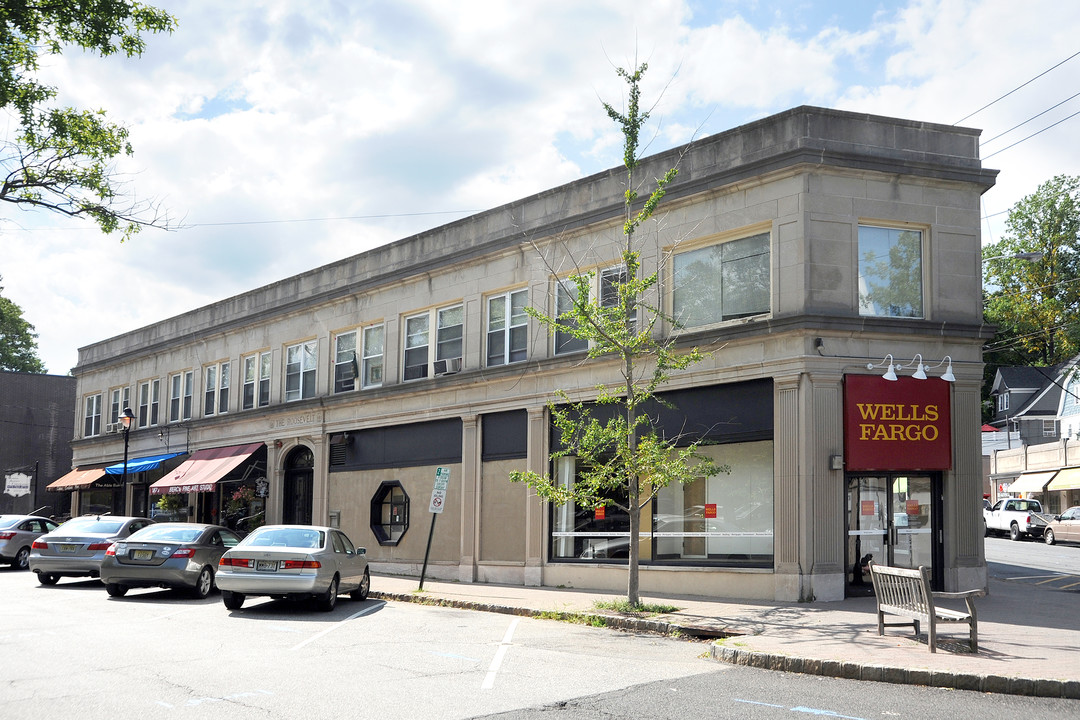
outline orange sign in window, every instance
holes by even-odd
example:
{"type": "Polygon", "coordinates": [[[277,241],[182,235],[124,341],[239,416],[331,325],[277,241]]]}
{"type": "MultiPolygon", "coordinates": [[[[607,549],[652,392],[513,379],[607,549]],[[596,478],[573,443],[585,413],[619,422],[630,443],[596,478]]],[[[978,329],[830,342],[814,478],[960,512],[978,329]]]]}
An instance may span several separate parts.
{"type": "Polygon", "coordinates": [[[601,520],[605,519],[606,515],[606,506],[599,506],[595,508],[595,520],[601,520]]]}
{"type": "Polygon", "coordinates": [[[906,502],[906,515],[920,515],[920,502],[916,499],[908,499],[906,502]]]}
{"type": "Polygon", "coordinates": [[[861,503],[861,514],[864,516],[872,516],[876,514],[876,501],[872,500],[863,500],[861,503]]]}
{"type": "Polygon", "coordinates": [[[716,504],[706,504],[704,507],[703,517],[707,519],[717,517],[717,508],[716,504]]]}

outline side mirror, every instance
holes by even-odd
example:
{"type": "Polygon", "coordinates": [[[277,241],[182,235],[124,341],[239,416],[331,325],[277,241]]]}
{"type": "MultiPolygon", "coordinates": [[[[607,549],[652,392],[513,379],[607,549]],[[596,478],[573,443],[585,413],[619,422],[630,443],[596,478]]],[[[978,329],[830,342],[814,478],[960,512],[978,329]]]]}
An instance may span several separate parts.
{"type": "Polygon", "coordinates": [[[366,548],[362,547],[360,547],[356,549],[356,554],[361,557],[366,556],[366,548]]]}

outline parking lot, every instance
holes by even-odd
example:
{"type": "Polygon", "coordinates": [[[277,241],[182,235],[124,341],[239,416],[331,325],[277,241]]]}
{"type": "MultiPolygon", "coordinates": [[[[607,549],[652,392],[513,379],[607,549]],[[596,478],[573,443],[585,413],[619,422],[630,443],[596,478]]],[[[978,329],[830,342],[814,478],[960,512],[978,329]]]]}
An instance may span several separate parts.
{"type": "Polygon", "coordinates": [[[335,611],[326,613],[300,603],[256,599],[239,611],[227,611],[217,593],[202,601],[164,590],[132,590],[125,598],[110,598],[98,580],[64,579],[54,586],[41,587],[32,574],[0,566],[0,594],[5,600],[0,624],[0,669],[6,682],[0,701],[0,717],[25,717],[28,710],[56,718],[196,718],[467,717],[562,701],[588,694],[607,692],[644,682],[722,671],[715,663],[701,658],[702,645],[660,637],[644,637],[557,622],[370,599],[358,603],[343,596],[335,611]]]}

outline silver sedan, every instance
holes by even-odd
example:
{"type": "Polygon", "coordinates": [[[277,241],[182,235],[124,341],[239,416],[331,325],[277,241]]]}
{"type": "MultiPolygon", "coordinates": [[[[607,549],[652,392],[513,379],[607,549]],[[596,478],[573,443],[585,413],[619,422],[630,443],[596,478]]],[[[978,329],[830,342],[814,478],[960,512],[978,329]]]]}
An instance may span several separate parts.
{"type": "Polygon", "coordinates": [[[152,519],[141,517],[98,515],[88,515],[71,519],[52,532],[42,536],[33,542],[29,559],[29,568],[37,574],[39,582],[44,585],[54,585],[62,576],[81,576],[98,577],[101,563],[108,548],[116,541],[127,537],[134,532],[153,523],[152,519]]]}
{"type": "Polygon", "coordinates": [[[39,537],[57,528],[58,524],[50,519],[38,516],[28,515],[9,515],[0,515],[0,563],[6,563],[24,571],[29,565],[29,558],[32,543],[39,537]]]}
{"type": "Polygon", "coordinates": [[[276,599],[315,599],[322,610],[329,611],[335,607],[339,593],[348,592],[353,600],[365,600],[371,587],[365,548],[355,546],[342,531],[329,527],[298,525],[274,525],[257,528],[238,545],[224,554],[219,563],[217,582],[225,606],[232,610],[240,609],[247,596],[269,596],[276,599]]]}
{"type": "Polygon", "coordinates": [[[240,542],[240,537],[227,528],[215,525],[188,523],[159,523],[144,528],[109,548],[101,562],[100,577],[111,597],[123,597],[129,588],[150,587],[162,587],[187,590],[198,598],[205,598],[213,589],[216,568],[223,553],[240,542]]]}

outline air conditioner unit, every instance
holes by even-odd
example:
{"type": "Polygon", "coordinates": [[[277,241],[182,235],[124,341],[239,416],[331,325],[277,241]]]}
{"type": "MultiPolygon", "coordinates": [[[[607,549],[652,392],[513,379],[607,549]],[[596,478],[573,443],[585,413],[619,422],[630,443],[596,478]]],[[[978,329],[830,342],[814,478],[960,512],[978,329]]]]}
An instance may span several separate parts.
{"type": "Polygon", "coordinates": [[[107,434],[117,433],[121,431],[122,425],[119,423],[106,423],[104,432],[107,434]]]}
{"type": "Polygon", "coordinates": [[[434,374],[437,376],[454,374],[461,371],[461,358],[452,358],[454,359],[440,360],[436,360],[434,364],[434,374]]]}

